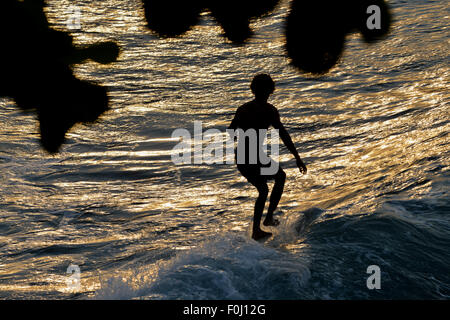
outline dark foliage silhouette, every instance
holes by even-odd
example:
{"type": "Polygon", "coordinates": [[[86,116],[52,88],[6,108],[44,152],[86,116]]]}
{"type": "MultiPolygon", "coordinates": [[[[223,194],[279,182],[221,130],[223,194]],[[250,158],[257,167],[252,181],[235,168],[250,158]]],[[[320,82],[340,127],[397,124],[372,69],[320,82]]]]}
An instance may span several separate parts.
{"type": "Polygon", "coordinates": [[[204,0],[193,0],[189,1],[169,0],[161,1],[147,0],[143,0],[146,19],[148,23],[148,27],[162,37],[173,37],[181,35],[198,23],[200,14],[203,9],[203,4],[204,0]]]}
{"type": "Polygon", "coordinates": [[[119,47],[113,42],[98,43],[90,46],[74,46],[72,37],[67,33],[51,29],[43,10],[45,2],[41,0],[26,0],[21,2],[14,0],[2,0],[0,4],[0,33],[2,37],[2,42],[7,45],[7,49],[2,50],[3,58],[0,62],[2,84],[0,88],[0,96],[11,97],[22,110],[36,110],[40,126],[41,142],[44,148],[51,153],[57,152],[64,141],[67,131],[75,124],[81,122],[85,123],[95,121],[104,112],[108,109],[108,98],[106,89],[98,84],[79,80],[74,76],[71,68],[72,64],[80,63],[87,59],[91,59],[100,63],[109,63],[116,60],[119,53],[119,47]]]}
{"type": "Polygon", "coordinates": [[[244,43],[252,34],[249,24],[252,19],[260,17],[272,11],[279,2],[279,0],[216,0],[212,1],[204,0],[194,0],[190,1],[178,0],[143,0],[148,27],[162,37],[173,37],[181,35],[196,25],[199,21],[199,16],[201,12],[208,11],[222,27],[225,36],[234,43],[239,44],[244,43]]]}
{"type": "MultiPolygon", "coordinates": [[[[0,62],[2,84],[0,88],[0,96],[12,97],[20,109],[36,111],[40,123],[41,143],[46,150],[52,153],[57,152],[64,141],[67,132],[74,124],[93,122],[108,109],[108,97],[106,89],[98,84],[77,79],[72,72],[71,66],[89,59],[105,64],[115,61],[119,53],[119,48],[115,42],[106,42],[85,46],[75,46],[70,33],[52,30],[43,11],[45,0],[2,0],[0,4],[0,34],[6,47],[2,50],[3,58],[0,62]]],[[[339,60],[345,47],[345,36],[351,32],[359,32],[368,44],[383,38],[388,34],[391,22],[391,16],[387,5],[384,0],[350,0],[344,1],[322,0],[292,0],[290,13],[285,24],[286,51],[293,65],[301,71],[317,74],[323,74],[330,70],[339,60]],[[370,15],[366,9],[374,4],[381,9],[381,29],[369,29],[366,22],[370,15]]],[[[273,11],[280,0],[142,0],[149,28],[162,37],[175,37],[183,34],[197,24],[202,12],[209,12],[223,29],[224,35],[234,44],[243,44],[252,36],[251,21],[273,11]]]]}
{"type": "Polygon", "coordinates": [[[220,25],[224,31],[225,36],[234,43],[239,44],[243,43],[252,35],[252,31],[249,25],[250,25],[251,20],[262,16],[270,12],[275,8],[279,1],[280,0],[223,0],[221,1],[210,1],[207,8],[220,25]]]}
{"type": "Polygon", "coordinates": [[[386,3],[382,0],[353,0],[345,1],[323,0],[312,1],[294,0],[286,24],[286,49],[293,65],[303,71],[318,74],[326,73],[336,64],[341,56],[345,46],[345,39],[347,34],[356,31],[361,33],[366,42],[371,43],[382,38],[388,34],[391,22],[391,16],[386,3]],[[380,7],[381,18],[380,29],[369,29],[367,22],[371,15],[367,10],[372,5],[380,7]]]}
{"type": "MultiPolygon", "coordinates": [[[[346,34],[353,32],[360,32],[366,42],[370,43],[385,37],[390,29],[391,19],[389,8],[384,0],[348,0],[344,1],[326,0],[292,0],[290,13],[285,24],[286,46],[287,53],[293,65],[302,71],[317,74],[327,73],[338,61],[344,51],[346,34]],[[371,14],[366,11],[372,5],[379,6],[381,14],[381,29],[369,29],[366,24],[371,14]]],[[[162,37],[175,37],[183,34],[198,23],[200,13],[205,11],[210,13],[221,26],[226,37],[235,44],[242,44],[252,36],[250,21],[273,11],[280,0],[217,0],[213,1],[203,0],[184,1],[180,0],[143,0],[149,28],[162,37]]]]}

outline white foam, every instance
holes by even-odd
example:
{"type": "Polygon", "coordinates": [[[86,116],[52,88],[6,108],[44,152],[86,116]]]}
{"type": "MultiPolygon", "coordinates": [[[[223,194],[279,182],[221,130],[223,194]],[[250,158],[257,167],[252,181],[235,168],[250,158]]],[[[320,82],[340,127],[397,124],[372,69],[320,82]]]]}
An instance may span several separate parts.
{"type": "Polygon", "coordinates": [[[246,299],[273,299],[294,297],[301,294],[302,288],[309,278],[310,274],[305,257],[294,256],[288,252],[252,240],[243,235],[235,234],[207,241],[193,249],[180,253],[168,261],[126,272],[102,281],[101,289],[97,291],[94,298],[101,299],[246,299]]]}

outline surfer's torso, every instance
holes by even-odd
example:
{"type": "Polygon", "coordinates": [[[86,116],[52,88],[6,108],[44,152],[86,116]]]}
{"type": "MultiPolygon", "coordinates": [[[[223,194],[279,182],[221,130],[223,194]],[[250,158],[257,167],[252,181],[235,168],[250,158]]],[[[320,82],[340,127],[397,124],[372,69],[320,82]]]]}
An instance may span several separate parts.
{"type": "Polygon", "coordinates": [[[235,128],[239,128],[245,131],[249,129],[253,129],[257,130],[262,129],[268,129],[271,125],[276,127],[276,122],[279,122],[279,115],[277,109],[272,105],[268,103],[260,103],[254,100],[243,105],[237,109],[235,117],[233,121],[235,128]]]}
{"type": "Polygon", "coordinates": [[[278,128],[280,121],[278,110],[272,105],[268,103],[263,103],[253,100],[243,105],[237,109],[235,116],[230,127],[233,129],[240,129],[244,131],[244,137],[239,137],[237,149],[235,149],[235,153],[238,166],[255,166],[259,171],[258,167],[269,165],[265,159],[263,165],[260,158],[268,159],[263,147],[264,140],[268,129],[271,126],[278,128]],[[256,163],[250,160],[250,152],[256,152],[256,163]],[[241,152],[245,150],[243,157],[238,158],[238,152],[241,152]],[[252,133],[256,135],[256,139],[252,139],[249,137],[252,133]]]}

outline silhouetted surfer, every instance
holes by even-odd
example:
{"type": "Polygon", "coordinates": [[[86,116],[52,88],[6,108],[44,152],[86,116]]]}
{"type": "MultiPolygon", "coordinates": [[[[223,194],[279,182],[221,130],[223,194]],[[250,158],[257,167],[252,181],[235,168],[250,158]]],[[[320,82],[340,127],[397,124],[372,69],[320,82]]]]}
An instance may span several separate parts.
{"type": "MultiPolygon", "coordinates": [[[[262,174],[261,169],[268,167],[274,164],[274,160],[270,159],[270,164],[263,164],[259,156],[256,162],[249,161],[249,154],[252,149],[250,144],[257,144],[257,154],[260,155],[259,148],[263,145],[258,136],[257,140],[248,141],[252,139],[240,138],[236,152],[237,166],[242,175],[252,184],[257,188],[259,194],[255,204],[254,213],[252,238],[256,240],[265,237],[273,235],[260,229],[260,222],[269,191],[267,181],[275,179],[275,183],[270,198],[270,202],[267,214],[263,224],[266,226],[275,226],[279,224],[278,220],[273,218],[273,214],[277,206],[282,195],[286,177],[286,175],[282,168],[276,162],[276,170],[274,174],[262,174]],[[244,160],[238,155],[240,149],[239,144],[244,144],[245,154],[244,160]]],[[[300,157],[288,133],[280,121],[280,117],[277,109],[266,101],[273,92],[275,88],[275,84],[269,75],[265,74],[256,75],[251,84],[251,90],[255,96],[254,100],[247,103],[238,108],[229,128],[234,130],[241,129],[246,132],[252,129],[256,131],[263,129],[267,130],[271,125],[279,131],[279,135],[285,145],[296,159],[298,167],[301,173],[305,174],[308,170],[300,157]]]]}

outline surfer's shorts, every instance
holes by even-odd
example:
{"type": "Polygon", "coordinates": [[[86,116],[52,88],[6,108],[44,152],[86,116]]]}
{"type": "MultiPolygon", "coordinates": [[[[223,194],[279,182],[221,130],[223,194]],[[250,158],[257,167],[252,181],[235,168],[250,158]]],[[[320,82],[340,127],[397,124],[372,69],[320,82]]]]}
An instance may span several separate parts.
{"type": "Polygon", "coordinates": [[[269,180],[274,180],[281,175],[285,174],[280,165],[276,161],[271,160],[270,164],[265,165],[261,164],[236,164],[239,171],[250,183],[254,184],[258,182],[265,182],[269,180]],[[271,174],[262,174],[264,173],[263,169],[269,169],[270,167],[275,168],[276,171],[272,170],[268,170],[271,174]]]}

